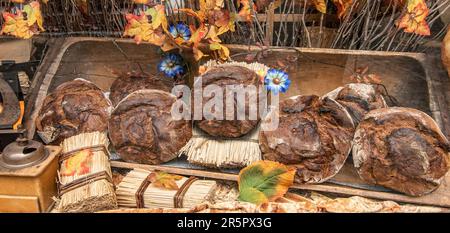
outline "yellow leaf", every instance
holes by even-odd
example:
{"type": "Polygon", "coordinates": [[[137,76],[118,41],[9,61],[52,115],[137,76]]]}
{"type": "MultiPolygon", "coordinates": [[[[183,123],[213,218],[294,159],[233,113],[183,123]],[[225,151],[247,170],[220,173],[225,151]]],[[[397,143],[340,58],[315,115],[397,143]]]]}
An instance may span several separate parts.
{"type": "Polygon", "coordinates": [[[177,184],[176,185],[176,181],[180,180],[184,177],[177,175],[175,175],[164,172],[153,172],[149,175],[149,179],[152,185],[156,187],[168,189],[173,190],[178,190],[179,188],[177,184]]]}
{"type": "Polygon", "coordinates": [[[37,25],[41,31],[44,31],[43,24],[43,20],[40,9],[40,6],[39,2],[35,1],[34,1],[29,4],[24,6],[24,11],[27,15],[27,23],[29,27],[33,26],[34,24],[38,24],[37,25]]]}
{"type": "Polygon", "coordinates": [[[228,48],[219,43],[215,42],[215,43],[210,44],[210,50],[217,51],[219,55],[220,59],[225,60],[227,60],[229,58],[230,52],[228,48]]]}
{"type": "Polygon", "coordinates": [[[209,39],[214,42],[221,42],[220,38],[218,36],[217,31],[217,27],[212,25],[210,25],[209,29],[205,38],[205,39],[209,39]]]}
{"type": "Polygon", "coordinates": [[[327,0],[313,0],[314,5],[317,10],[318,11],[324,14],[326,13],[327,4],[326,3],[327,0]]]}
{"type": "Polygon", "coordinates": [[[140,15],[128,14],[126,14],[126,18],[128,22],[128,23],[125,28],[124,35],[125,36],[134,37],[135,40],[138,45],[143,39],[144,41],[149,38],[150,38],[150,34],[154,31],[151,25],[148,21],[148,19],[146,15],[142,13],[140,15]]]}
{"type": "Polygon", "coordinates": [[[3,12],[2,16],[3,16],[5,23],[4,22],[1,32],[0,30],[0,34],[8,34],[14,36],[18,38],[27,39],[31,38],[34,34],[34,33],[30,28],[28,25],[27,21],[25,20],[21,11],[19,11],[15,14],[12,14],[7,12],[3,12]]]}
{"type": "Polygon", "coordinates": [[[155,29],[161,26],[165,32],[167,32],[168,26],[168,24],[167,19],[165,15],[165,9],[164,5],[157,5],[153,7],[148,9],[145,13],[146,15],[150,15],[151,17],[151,24],[153,28],[154,29],[155,29]]]}

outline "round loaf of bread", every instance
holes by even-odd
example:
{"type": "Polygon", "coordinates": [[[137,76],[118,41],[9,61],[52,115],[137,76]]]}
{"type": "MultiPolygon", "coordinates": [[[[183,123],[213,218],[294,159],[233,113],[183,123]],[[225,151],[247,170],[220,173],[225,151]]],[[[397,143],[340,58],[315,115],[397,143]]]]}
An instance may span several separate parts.
{"type": "Polygon", "coordinates": [[[170,93],[174,85],[173,80],[165,79],[154,76],[149,75],[145,76],[131,75],[126,75],[117,78],[112,84],[110,88],[110,93],[109,97],[114,106],[115,106],[124,98],[128,95],[135,91],[146,89],[151,89],[162,90],[170,93]]]}
{"type": "Polygon", "coordinates": [[[190,121],[184,120],[174,120],[171,114],[172,107],[177,98],[170,93],[158,90],[141,90],[132,93],[119,102],[119,103],[113,111],[108,126],[108,130],[112,144],[119,156],[124,160],[130,162],[149,164],[160,164],[176,158],[180,149],[188,142],[192,135],[192,130],[190,121]]]}
{"type": "MultiPolygon", "coordinates": [[[[207,86],[214,85],[222,89],[223,100],[221,100],[223,109],[218,109],[218,111],[222,111],[223,120],[213,119],[206,119],[203,114],[202,120],[195,120],[194,123],[203,131],[212,136],[230,138],[236,138],[245,135],[257,126],[260,119],[257,107],[255,118],[251,120],[249,111],[250,107],[249,100],[252,99],[258,101],[258,96],[260,81],[259,76],[253,71],[247,68],[240,66],[219,66],[210,69],[195,81],[197,82],[201,81],[203,92],[205,92],[207,86]],[[226,92],[227,85],[234,85],[246,88],[254,88],[254,92],[248,92],[245,96],[245,101],[237,98],[233,92],[226,92]],[[226,117],[227,105],[226,100],[230,98],[233,102],[234,113],[232,119],[226,117]],[[237,115],[238,111],[238,106],[245,108],[245,119],[238,119],[237,115]]],[[[193,107],[201,107],[203,110],[205,105],[215,97],[213,96],[207,97],[203,96],[202,105],[193,107]]],[[[195,89],[193,95],[195,95],[195,89]]]]}
{"type": "Polygon", "coordinates": [[[373,86],[369,84],[357,83],[350,83],[352,84],[347,84],[343,87],[339,87],[325,95],[325,96],[335,100],[346,108],[353,120],[356,125],[363,119],[366,113],[372,110],[382,108],[388,107],[383,97],[373,86]]]}
{"type": "Polygon", "coordinates": [[[105,96],[101,89],[94,84],[83,79],[77,79],[64,83],[59,86],[50,94],[45,98],[42,106],[36,119],[36,123],[37,131],[40,136],[46,143],[57,144],[61,143],[66,138],[82,133],[98,131],[102,132],[107,130],[108,119],[112,108],[110,101],[105,96]]]}
{"type": "Polygon", "coordinates": [[[277,161],[287,165],[291,165],[297,168],[295,179],[296,183],[319,183],[323,182],[337,174],[345,162],[350,152],[354,129],[354,125],[350,116],[343,106],[342,106],[334,100],[327,98],[321,99],[317,96],[296,96],[282,101],[279,106],[279,111],[273,111],[267,115],[263,122],[270,121],[278,116],[279,122],[278,128],[272,131],[261,131],[259,139],[260,141],[260,146],[264,159],[268,160],[277,161]]]}
{"type": "Polygon", "coordinates": [[[420,196],[431,192],[436,189],[449,169],[449,143],[433,119],[426,114],[416,109],[396,107],[373,110],[368,113],[358,126],[354,136],[352,153],[355,166],[361,178],[369,183],[379,185],[413,196],[420,196]]]}

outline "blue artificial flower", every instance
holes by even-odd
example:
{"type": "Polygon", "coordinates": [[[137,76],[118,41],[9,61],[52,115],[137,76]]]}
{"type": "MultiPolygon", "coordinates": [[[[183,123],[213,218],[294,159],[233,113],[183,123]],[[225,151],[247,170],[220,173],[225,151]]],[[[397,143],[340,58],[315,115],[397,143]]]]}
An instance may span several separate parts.
{"type": "Polygon", "coordinates": [[[167,76],[173,78],[179,75],[181,75],[185,73],[185,68],[184,64],[183,59],[180,55],[173,53],[171,53],[166,55],[163,59],[158,65],[158,70],[163,73],[167,76]]]}
{"type": "Polygon", "coordinates": [[[291,82],[291,81],[288,77],[287,73],[280,70],[274,69],[269,69],[264,79],[264,83],[266,87],[267,90],[273,92],[274,94],[278,94],[280,92],[285,93],[289,87],[291,82]]]}
{"type": "Polygon", "coordinates": [[[189,25],[187,25],[183,23],[179,23],[175,26],[176,25],[172,25],[169,27],[169,31],[171,35],[175,38],[181,38],[185,41],[187,41],[189,40],[191,36],[191,32],[188,26],[189,25]]]}

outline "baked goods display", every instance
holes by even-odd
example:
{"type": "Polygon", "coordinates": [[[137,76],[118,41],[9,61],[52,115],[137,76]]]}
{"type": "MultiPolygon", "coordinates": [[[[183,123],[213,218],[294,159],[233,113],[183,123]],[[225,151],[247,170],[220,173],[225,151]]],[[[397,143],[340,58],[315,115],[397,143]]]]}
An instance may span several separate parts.
{"type": "Polygon", "coordinates": [[[38,133],[45,143],[60,144],[66,138],[82,133],[98,131],[102,132],[107,130],[107,123],[112,107],[110,102],[105,96],[101,89],[94,84],[83,79],[77,79],[64,83],[59,86],[44,99],[42,106],[36,119],[36,125],[38,133]]]}
{"type": "Polygon", "coordinates": [[[375,109],[388,107],[383,97],[373,86],[369,84],[359,83],[351,83],[341,87],[339,87],[325,95],[326,96],[335,100],[343,106],[344,106],[351,116],[355,124],[359,123],[367,112],[375,109]]]}
{"type": "MultiPolygon", "coordinates": [[[[260,120],[258,113],[255,120],[249,118],[249,99],[256,98],[258,97],[258,88],[260,84],[260,77],[253,71],[247,68],[240,66],[219,66],[212,68],[202,75],[196,82],[201,82],[203,88],[209,85],[216,85],[223,89],[223,120],[208,120],[204,118],[201,120],[194,119],[194,124],[203,131],[210,135],[215,137],[236,138],[245,135],[255,128],[260,120]],[[241,85],[245,88],[249,86],[253,86],[256,87],[256,92],[248,94],[245,100],[245,103],[237,102],[233,92],[226,92],[226,85],[241,85]],[[226,103],[226,98],[234,99],[234,118],[231,120],[227,119],[225,115],[226,103]],[[245,120],[237,120],[238,105],[242,104],[246,108],[245,120]]],[[[203,97],[201,106],[194,106],[194,108],[204,108],[205,104],[214,97],[203,97]]]]}
{"type": "Polygon", "coordinates": [[[450,146],[448,141],[432,118],[419,110],[408,108],[395,107],[374,110],[368,113],[356,129],[353,144],[353,162],[361,178],[369,183],[383,186],[411,196],[420,196],[429,193],[438,188],[450,165],[450,146]]]}
{"type": "Polygon", "coordinates": [[[120,157],[124,160],[130,162],[149,164],[158,164],[166,162],[176,158],[180,149],[188,142],[192,135],[191,122],[186,120],[173,120],[171,113],[171,109],[173,104],[177,99],[173,94],[159,90],[141,90],[132,93],[119,102],[113,111],[108,125],[109,135],[113,146],[120,157]]]}
{"type": "Polygon", "coordinates": [[[115,106],[124,98],[128,95],[135,91],[145,89],[151,89],[162,90],[170,93],[174,85],[173,81],[168,79],[164,79],[156,76],[148,75],[124,75],[117,78],[112,84],[110,88],[110,93],[109,97],[113,105],[115,106]]]}
{"type": "Polygon", "coordinates": [[[262,153],[264,159],[280,162],[297,168],[295,179],[296,183],[321,183],[334,176],[338,172],[345,162],[350,152],[352,139],[354,130],[354,124],[349,114],[344,107],[334,100],[327,98],[322,99],[317,96],[312,95],[310,96],[298,96],[292,97],[281,102],[279,106],[279,111],[273,111],[263,120],[268,120],[278,114],[279,120],[279,127],[273,131],[261,131],[259,139],[262,153]]]}

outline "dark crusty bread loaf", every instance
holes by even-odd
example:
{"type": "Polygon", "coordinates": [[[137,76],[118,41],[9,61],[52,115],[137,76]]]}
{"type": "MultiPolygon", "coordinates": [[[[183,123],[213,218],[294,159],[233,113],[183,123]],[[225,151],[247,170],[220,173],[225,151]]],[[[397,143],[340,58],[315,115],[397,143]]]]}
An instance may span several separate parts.
{"type": "Polygon", "coordinates": [[[356,130],[353,143],[353,156],[354,164],[361,178],[372,184],[376,184],[413,196],[420,196],[431,192],[437,188],[449,168],[449,143],[432,118],[419,110],[408,108],[394,107],[374,110],[368,113],[356,130]]]}
{"type": "Polygon", "coordinates": [[[334,100],[327,98],[321,99],[315,95],[310,96],[297,96],[280,102],[279,111],[272,111],[263,121],[267,120],[275,114],[278,114],[279,120],[279,125],[277,129],[273,131],[261,131],[260,136],[260,146],[264,159],[276,161],[289,165],[295,166],[297,169],[295,180],[298,183],[318,183],[323,182],[337,174],[345,162],[350,152],[352,139],[354,130],[354,125],[350,116],[343,106],[342,106],[334,100]]]}
{"type": "Polygon", "coordinates": [[[124,98],[128,95],[137,90],[150,89],[162,90],[170,93],[174,85],[173,80],[160,78],[155,76],[149,75],[144,76],[144,75],[138,76],[140,75],[124,75],[117,78],[112,84],[110,88],[110,93],[109,97],[114,106],[115,106],[124,98]]]}
{"type": "Polygon", "coordinates": [[[121,158],[126,161],[139,163],[152,164],[159,164],[176,158],[180,149],[188,142],[192,135],[192,130],[190,121],[173,119],[171,113],[172,106],[177,99],[173,94],[158,90],[141,90],[132,93],[123,99],[116,107],[111,115],[108,130],[112,144],[121,158]]]}
{"type": "Polygon", "coordinates": [[[39,134],[46,143],[58,144],[67,138],[81,133],[97,131],[106,131],[109,115],[112,109],[111,103],[104,95],[101,89],[92,83],[82,79],[76,79],[65,83],[59,86],[50,94],[45,98],[38,115],[36,119],[36,126],[39,134]]]}
{"type": "Polygon", "coordinates": [[[357,83],[350,83],[352,84],[347,84],[332,91],[325,95],[326,96],[335,100],[345,107],[351,116],[353,120],[356,125],[361,121],[366,113],[370,111],[375,109],[388,107],[383,97],[373,86],[369,84],[357,83]]]}
{"type": "MultiPolygon", "coordinates": [[[[247,68],[239,66],[218,66],[207,71],[201,78],[203,88],[209,85],[217,85],[223,89],[223,120],[219,120],[215,119],[211,120],[204,119],[194,121],[197,126],[203,131],[212,136],[232,138],[240,137],[246,134],[256,127],[260,119],[258,114],[256,115],[256,119],[249,119],[249,101],[247,101],[255,96],[258,101],[258,88],[260,84],[260,78],[255,72],[247,68]],[[249,86],[253,86],[256,87],[256,92],[246,96],[245,103],[237,102],[236,98],[231,96],[234,100],[234,116],[233,120],[226,120],[226,85],[241,85],[245,88],[249,86]],[[236,115],[238,104],[243,104],[246,110],[245,120],[238,120],[236,115]]],[[[203,97],[202,106],[196,106],[198,107],[202,107],[214,97],[203,97]]]]}

